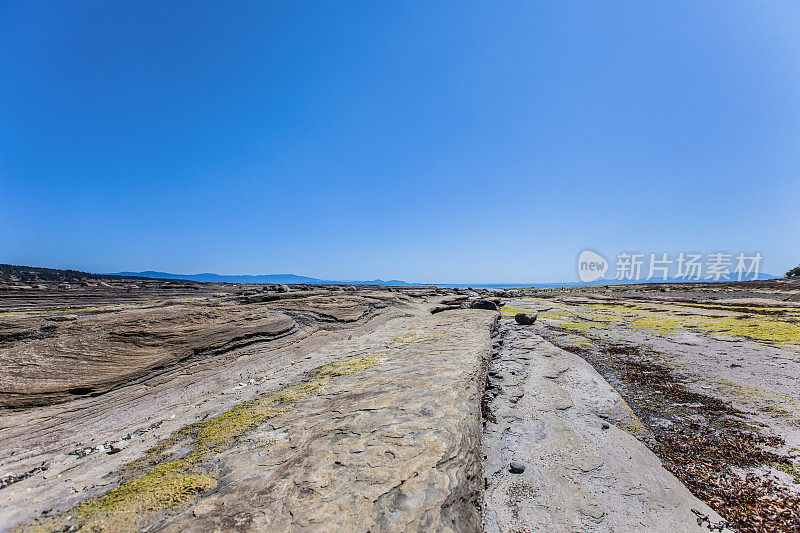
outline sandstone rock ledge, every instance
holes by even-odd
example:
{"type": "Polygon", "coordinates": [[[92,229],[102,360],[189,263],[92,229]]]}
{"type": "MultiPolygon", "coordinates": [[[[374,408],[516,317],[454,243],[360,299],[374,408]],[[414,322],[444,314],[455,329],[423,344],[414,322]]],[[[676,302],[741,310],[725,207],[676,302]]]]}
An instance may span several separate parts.
{"type": "Polygon", "coordinates": [[[481,529],[482,472],[481,441],[483,431],[480,405],[491,348],[490,333],[499,313],[482,310],[459,310],[431,316],[422,305],[411,316],[389,321],[363,336],[327,345],[312,360],[333,361],[310,369],[286,385],[203,420],[178,429],[112,475],[118,480],[103,492],[22,526],[75,527],[89,530],[258,531],[476,531],[481,529]]]}
{"type": "Polygon", "coordinates": [[[270,421],[266,437],[278,440],[270,446],[247,446],[231,451],[222,459],[230,473],[221,479],[221,489],[179,516],[170,530],[232,528],[271,530],[303,529],[353,531],[382,530],[434,530],[473,531],[480,528],[481,460],[479,455],[482,426],[479,408],[483,374],[490,354],[489,326],[497,313],[465,311],[437,316],[432,320],[410,320],[367,348],[380,359],[375,365],[337,380],[317,396],[298,403],[293,409],[270,421]],[[226,484],[226,477],[237,481],[226,484]]]}

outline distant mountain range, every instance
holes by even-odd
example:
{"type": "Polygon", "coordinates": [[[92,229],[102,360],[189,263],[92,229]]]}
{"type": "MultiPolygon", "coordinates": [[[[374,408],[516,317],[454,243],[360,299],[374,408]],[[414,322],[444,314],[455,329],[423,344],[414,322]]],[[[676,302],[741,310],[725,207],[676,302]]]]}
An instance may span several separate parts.
{"type": "Polygon", "coordinates": [[[335,284],[405,286],[411,284],[400,280],[382,280],[378,279],[369,281],[345,280],[326,280],[293,274],[242,275],[223,275],[212,273],[188,274],[177,274],[154,271],[143,271],[141,272],[124,272],[114,273],[109,275],[133,277],[141,277],[161,279],[184,280],[202,282],[236,283],[273,284],[315,284],[320,285],[335,284]]]}
{"type": "MultiPolygon", "coordinates": [[[[0,281],[19,281],[23,282],[54,281],[70,282],[76,280],[100,277],[119,278],[142,278],[180,280],[203,282],[278,284],[307,284],[330,285],[336,284],[355,285],[416,286],[432,286],[462,288],[494,288],[541,287],[570,287],[648,283],[686,283],[687,280],[672,278],[665,280],[657,279],[650,281],[624,281],[609,279],[603,279],[588,283],[580,282],[548,283],[533,283],[529,282],[488,284],[484,283],[411,283],[400,280],[383,280],[377,279],[368,281],[348,280],[326,280],[293,274],[241,275],[221,275],[212,273],[192,274],[177,274],[154,271],[132,272],[121,272],[110,274],[96,274],[78,271],[4,264],[0,264],[0,281]]],[[[775,279],[781,277],[763,273],[758,276],[759,280],[775,279]]]]}
{"type": "MultiPolygon", "coordinates": [[[[190,274],[177,274],[154,271],[143,271],[141,272],[120,272],[107,275],[130,277],[138,277],[205,282],[232,283],[276,284],[303,284],[332,285],[336,284],[359,285],[408,286],[432,285],[442,287],[504,288],[525,287],[533,286],[540,287],[569,287],[655,283],[686,283],[695,281],[676,278],[645,280],[625,280],[603,279],[591,282],[540,283],[492,284],[465,284],[411,283],[399,280],[327,280],[293,274],[241,275],[223,275],[212,273],[190,274]]],[[[779,277],[764,273],[758,275],[759,280],[773,279],[779,277]]],[[[697,281],[702,282],[710,281],[702,279],[697,281]]],[[[720,281],[736,281],[732,279],[720,281]]]]}

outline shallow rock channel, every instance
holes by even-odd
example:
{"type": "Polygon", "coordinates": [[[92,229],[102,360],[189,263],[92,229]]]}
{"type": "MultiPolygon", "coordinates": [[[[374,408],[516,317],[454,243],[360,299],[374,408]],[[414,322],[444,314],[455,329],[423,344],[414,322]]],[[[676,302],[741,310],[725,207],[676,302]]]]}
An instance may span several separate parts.
{"type": "Polygon", "coordinates": [[[503,319],[494,337],[494,351],[483,401],[485,418],[484,449],[485,462],[484,529],[489,532],[542,530],[551,531],[703,531],[693,510],[715,519],[718,515],[692,495],[680,481],[667,471],[655,455],[623,427],[636,425],[635,416],[622,398],[591,365],[578,356],[558,348],[536,334],[536,327],[518,325],[511,319],[503,319]]]}

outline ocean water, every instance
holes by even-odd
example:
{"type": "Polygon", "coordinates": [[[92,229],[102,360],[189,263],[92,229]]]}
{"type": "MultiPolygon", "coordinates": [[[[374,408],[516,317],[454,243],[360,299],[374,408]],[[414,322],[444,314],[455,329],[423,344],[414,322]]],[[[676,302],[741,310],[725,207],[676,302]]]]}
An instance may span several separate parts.
{"type": "Polygon", "coordinates": [[[466,289],[470,288],[477,289],[502,290],[506,289],[530,287],[544,288],[555,287],[572,286],[579,285],[576,283],[513,283],[511,284],[430,284],[427,286],[432,286],[444,288],[451,288],[466,289]]]}

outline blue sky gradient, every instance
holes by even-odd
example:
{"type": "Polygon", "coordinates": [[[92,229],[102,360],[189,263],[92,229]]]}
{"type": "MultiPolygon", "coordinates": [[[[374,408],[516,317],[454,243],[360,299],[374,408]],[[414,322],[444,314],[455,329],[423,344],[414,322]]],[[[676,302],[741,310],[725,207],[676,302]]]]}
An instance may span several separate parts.
{"type": "Polygon", "coordinates": [[[618,252],[762,252],[765,271],[779,274],[800,260],[800,3],[792,2],[233,2],[1,2],[0,7],[0,262],[92,271],[151,270],[232,274],[294,273],[327,279],[400,279],[416,282],[573,282],[577,253],[588,247],[612,257],[618,252]]]}

